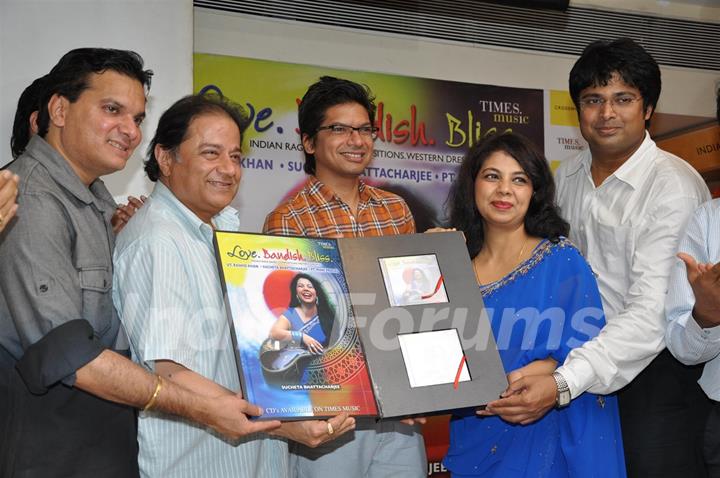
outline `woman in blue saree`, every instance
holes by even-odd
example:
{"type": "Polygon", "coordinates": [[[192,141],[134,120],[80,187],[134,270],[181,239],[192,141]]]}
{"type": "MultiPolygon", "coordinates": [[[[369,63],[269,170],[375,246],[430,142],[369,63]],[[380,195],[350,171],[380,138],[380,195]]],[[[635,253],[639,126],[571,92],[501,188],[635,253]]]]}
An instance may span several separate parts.
{"type": "MultiPolygon", "coordinates": [[[[554,201],[555,186],[547,162],[527,138],[508,132],[488,138],[467,153],[449,198],[451,225],[464,232],[481,294],[490,319],[505,371],[515,371],[523,366],[523,375],[550,375],[570,350],[597,335],[604,323],[601,301],[593,273],[579,252],[566,238],[569,227],[560,217],[554,201]]],[[[454,477],[481,476],[485,478],[549,477],[625,477],[625,469],[616,397],[584,393],[565,407],[553,409],[532,424],[512,424],[488,411],[456,410],[450,426],[450,447],[444,463],[454,477]]],[[[520,371],[508,375],[510,382],[518,380],[520,371]]]]}
{"type": "Polygon", "coordinates": [[[297,273],[289,283],[290,301],[288,307],[278,318],[270,329],[269,338],[281,342],[285,345],[279,351],[272,347],[265,349],[265,343],[261,349],[261,361],[265,360],[263,369],[270,374],[267,379],[273,381],[278,380],[282,383],[296,382],[302,384],[324,382],[325,378],[321,360],[326,348],[336,342],[339,331],[338,327],[334,327],[335,321],[334,309],[325,291],[317,279],[305,273],[297,273]]]}

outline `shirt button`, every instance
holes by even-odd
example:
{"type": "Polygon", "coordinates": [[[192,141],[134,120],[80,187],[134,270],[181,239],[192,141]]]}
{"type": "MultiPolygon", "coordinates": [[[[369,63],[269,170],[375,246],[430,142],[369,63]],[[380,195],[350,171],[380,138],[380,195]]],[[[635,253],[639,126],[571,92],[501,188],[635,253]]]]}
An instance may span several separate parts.
{"type": "Polygon", "coordinates": [[[40,292],[44,293],[48,291],[48,286],[45,284],[41,284],[39,288],[40,292]]]}

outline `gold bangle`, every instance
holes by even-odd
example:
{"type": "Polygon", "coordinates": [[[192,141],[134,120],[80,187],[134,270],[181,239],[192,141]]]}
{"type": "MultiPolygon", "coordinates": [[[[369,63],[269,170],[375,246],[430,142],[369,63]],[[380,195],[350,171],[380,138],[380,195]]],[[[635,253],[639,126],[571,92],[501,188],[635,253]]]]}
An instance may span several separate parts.
{"type": "Polygon", "coordinates": [[[147,411],[151,409],[155,403],[158,396],[162,388],[163,382],[162,377],[156,374],[157,380],[155,389],[152,395],[146,404],[141,411],[147,411]]]}

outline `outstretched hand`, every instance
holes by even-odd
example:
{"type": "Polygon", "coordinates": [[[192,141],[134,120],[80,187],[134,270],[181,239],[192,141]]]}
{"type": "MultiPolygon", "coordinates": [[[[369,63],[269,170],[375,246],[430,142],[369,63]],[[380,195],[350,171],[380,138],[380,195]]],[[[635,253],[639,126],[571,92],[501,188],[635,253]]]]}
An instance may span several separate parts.
{"type": "Polygon", "coordinates": [[[695,305],[693,311],[693,317],[700,326],[705,328],[714,327],[720,325],[720,263],[716,264],[698,263],[695,258],[685,253],[679,253],[677,256],[685,263],[686,267],[688,281],[693,291],[695,298],[695,305]]]}
{"type": "Polygon", "coordinates": [[[507,376],[508,382],[512,383],[523,377],[533,375],[542,375],[551,374],[557,369],[557,361],[551,357],[546,357],[548,358],[534,360],[526,365],[511,372],[507,376]]]}
{"type": "Polygon", "coordinates": [[[111,224],[113,228],[113,232],[117,235],[124,227],[130,219],[144,203],[148,199],[143,195],[139,199],[133,196],[128,196],[128,204],[119,204],[111,219],[111,224]]]}
{"type": "Polygon", "coordinates": [[[312,420],[289,422],[284,422],[280,428],[270,433],[272,434],[282,436],[303,444],[313,448],[321,444],[334,439],[343,434],[355,428],[355,419],[346,413],[343,413],[327,420],[312,420]]]}
{"type": "Polygon", "coordinates": [[[19,177],[7,170],[0,172],[0,230],[1,232],[17,212],[18,206],[16,202],[18,190],[19,177]]]}
{"type": "Polygon", "coordinates": [[[263,413],[259,407],[246,401],[238,394],[221,395],[213,400],[212,411],[206,422],[215,430],[221,434],[231,439],[237,439],[249,434],[261,432],[270,432],[278,429],[282,425],[280,421],[275,420],[269,421],[250,421],[247,416],[259,416],[263,413]]]}
{"type": "Polygon", "coordinates": [[[417,416],[409,418],[401,419],[400,422],[407,425],[412,426],[416,424],[418,424],[423,425],[427,423],[427,419],[426,417],[418,416],[417,416]]]}
{"type": "Polygon", "coordinates": [[[489,403],[485,410],[479,410],[477,414],[483,416],[498,415],[503,419],[511,423],[526,425],[535,422],[544,416],[556,403],[557,385],[552,375],[528,375],[521,377],[510,383],[508,387],[501,395],[500,399],[489,403]]]}

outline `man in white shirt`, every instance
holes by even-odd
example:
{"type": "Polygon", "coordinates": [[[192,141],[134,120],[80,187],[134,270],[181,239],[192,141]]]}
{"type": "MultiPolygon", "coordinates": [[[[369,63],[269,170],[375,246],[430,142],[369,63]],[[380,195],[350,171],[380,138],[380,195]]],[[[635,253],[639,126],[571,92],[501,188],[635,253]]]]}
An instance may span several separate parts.
{"type": "MultiPolygon", "coordinates": [[[[161,116],[144,168],[156,185],[148,201],[132,218],[119,236],[113,259],[113,300],[120,318],[128,333],[133,360],[157,374],[159,382],[179,386],[201,397],[233,396],[241,390],[213,248],[213,229],[240,230],[238,212],[229,206],[237,192],[241,176],[241,143],[248,120],[239,108],[214,96],[192,95],[180,99],[161,116]]],[[[253,434],[238,440],[227,440],[211,430],[147,406],[138,416],[139,469],[142,477],[191,478],[201,476],[205,478],[256,477],[279,478],[289,476],[287,444],[284,440],[253,434]]],[[[263,426],[257,431],[266,431],[313,446],[335,438],[354,427],[354,419],[342,414],[325,421],[313,420],[288,422],[277,428],[263,426]]]]}
{"type": "Polygon", "coordinates": [[[656,147],[645,129],[657,103],[661,88],[660,71],[656,62],[643,48],[628,38],[609,42],[598,41],[587,46],[570,73],[570,93],[577,108],[581,132],[590,148],[563,162],[556,174],[559,206],[571,226],[570,238],[580,248],[596,274],[608,323],[597,337],[571,352],[553,376],[522,377],[511,384],[511,391],[519,392],[504,401],[491,404],[490,409],[512,421],[526,423],[540,418],[551,406],[565,404],[585,391],[602,394],[620,391],[619,396],[628,475],[632,477],[705,476],[699,444],[708,405],[695,383],[701,370],[685,367],[664,350],[664,300],[679,239],[693,210],[710,197],[703,179],[685,161],[656,147]]]}
{"type": "MultiPolygon", "coordinates": [[[[699,207],[689,222],[684,236],[680,244],[678,257],[683,261],[678,261],[672,270],[666,305],[666,313],[668,324],[665,337],[668,348],[677,359],[686,365],[705,364],[699,384],[714,404],[705,427],[704,454],[709,476],[713,478],[720,477],[720,395],[720,264],[720,200],[716,199],[699,207]]],[[[717,117],[720,122],[720,89],[717,98],[717,117]]]]}

